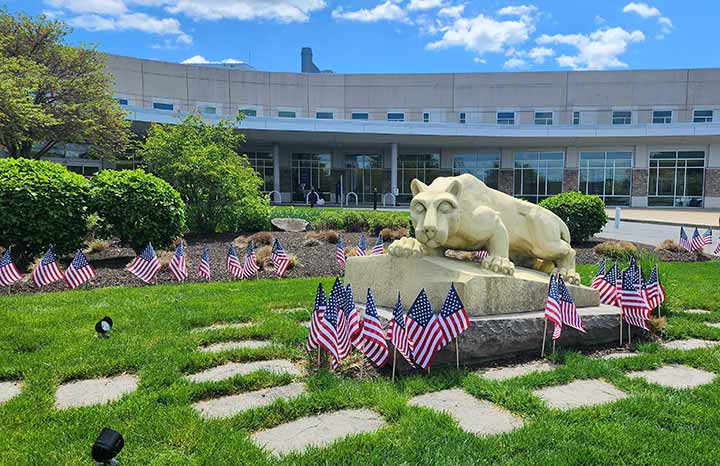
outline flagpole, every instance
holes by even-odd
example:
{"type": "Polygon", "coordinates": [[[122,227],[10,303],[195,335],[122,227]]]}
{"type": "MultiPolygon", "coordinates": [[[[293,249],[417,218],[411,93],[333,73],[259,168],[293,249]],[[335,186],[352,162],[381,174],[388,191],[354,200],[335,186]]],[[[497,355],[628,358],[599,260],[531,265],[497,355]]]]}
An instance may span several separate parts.
{"type": "Polygon", "coordinates": [[[460,370],[459,369],[459,346],[458,341],[459,335],[455,340],[456,358],[456,369],[460,370]]]}
{"type": "Polygon", "coordinates": [[[320,368],[321,364],[321,358],[320,347],[318,344],[317,351],[317,363],[318,369],[320,368]]]}
{"type": "Polygon", "coordinates": [[[396,349],[393,345],[393,360],[392,377],[392,381],[393,383],[395,379],[396,365],[396,349]]]}
{"type": "Polygon", "coordinates": [[[631,345],[631,326],[632,325],[628,324],[628,344],[631,345]]]}
{"type": "Polygon", "coordinates": [[[541,358],[544,358],[545,346],[546,342],[546,338],[548,323],[547,319],[545,319],[544,329],[543,334],[543,339],[541,353],[541,358]]]}
{"type": "Polygon", "coordinates": [[[619,316],[620,331],[619,336],[620,334],[620,345],[622,348],[623,340],[623,313],[621,309],[621,312],[619,316]]]}
{"type": "Polygon", "coordinates": [[[553,354],[555,354],[556,350],[556,340],[553,340],[553,354]]]}

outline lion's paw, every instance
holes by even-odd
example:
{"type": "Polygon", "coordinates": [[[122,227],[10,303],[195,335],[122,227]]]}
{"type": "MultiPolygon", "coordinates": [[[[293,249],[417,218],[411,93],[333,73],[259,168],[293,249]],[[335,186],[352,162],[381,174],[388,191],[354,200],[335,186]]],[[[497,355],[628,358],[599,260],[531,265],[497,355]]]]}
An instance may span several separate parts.
{"type": "Polygon", "coordinates": [[[397,257],[421,257],[424,255],[423,246],[417,239],[409,237],[404,237],[393,242],[388,248],[388,254],[397,257]]]}
{"type": "Polygon", "coordinates": [[[488,256],[482,261],[481,266],[486,269],[494,272],[512,276],[514,275],[515,268],[514,263],[507,258],[502,257],[498,256],[488,256]]]}
{"type": "Polygon", "coordinates": [[[565,282],[574,285],[581,285],[581,281],[580,276],[577,272],[565,269],[559,269],[558,272],[563,278],[565,282]]]}

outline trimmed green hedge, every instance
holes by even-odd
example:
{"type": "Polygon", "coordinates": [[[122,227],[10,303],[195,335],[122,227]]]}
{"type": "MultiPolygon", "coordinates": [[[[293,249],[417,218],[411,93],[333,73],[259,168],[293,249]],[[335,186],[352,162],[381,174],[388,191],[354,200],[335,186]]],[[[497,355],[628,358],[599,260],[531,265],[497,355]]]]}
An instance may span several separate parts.
{"type": "Polygon", "coordinates": [[[284,207],[283,206],[271,207],[270,218],[301,218],[309,222],[312,227],[317,230],[331,229],[336,230],[343,230],[355,232],[366,231],[377,234],[384,228],[410,228],[410,217],[408,212],[400,211],[384,211],[326,208],[284,207]]]}
{"type": "Polygon", "coordinates": [[[579,242],[587,240],[601,231],[608,221],[603,200],[598,195],[586,195],[579,192],[572,191],[559,194],[546,199],[540,202],[540,206],[544,207],[553,212],[565,222],[570,230],[571,238],[573,242],[579,242]]]}

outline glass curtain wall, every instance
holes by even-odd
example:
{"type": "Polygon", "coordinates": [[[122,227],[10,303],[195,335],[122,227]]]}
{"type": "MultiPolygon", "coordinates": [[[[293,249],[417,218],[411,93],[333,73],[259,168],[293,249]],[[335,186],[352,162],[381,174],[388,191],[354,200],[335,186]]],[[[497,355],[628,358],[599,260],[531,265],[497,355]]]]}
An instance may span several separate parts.
{"type": "Polygon", "coordinates": [[[704,151],[663,151],[659,152],[651,152],[650,157],[648,200],[648,206],[667,207],[703,207],[703,199],[705,156],[704,151]]]}
{"type": "Polygon", "coordinates": [[[265,152],[247,152],[246,154],[252,168],[263,178],[263,185],[260,189],[264,192],[267,193],[273,190],[274,183],[273,162],[272,154],[265,152]]]}
{"type": "Polygon", "coordinates": [[[312,187],[326,202],[330,200],[330,192],[334,193],[335,187],[332,176],[331,167],[331,154],[317,153],[292,153],[291,162],[291,166],[293,193],[293,201],[305,202],[306,197],[312,187]]]}
{"type": "Polygon", "coordinates": [[[604,201],[607,206],[629,206],[632,171],[632,152],[580,152],[579,189],[581,193],[599,195],[604,201]]]}
{"type": "Polygon", "coordinates": [[[399,192],[398,203],[409,203],[412,198],[410,186],[411,181],[416,178],[429,185],[437,176],[448,176],[450,172],[443,174],[440,168],[440,153],[425,153],[423,154],[399,154],[398,159],[398,188],[399,192]]]}
{"type": "MultiPolygon", "coordinates": [[[[352,192],[358,195],[358,203],[372,203],[373,189],[377,188],[379,195],[378,202],[381,203],[383,193],[390,190],[385,188],[384,183],[384,177],[382,168],[383,164],[383,158],[382,154],[345,154],[346,167],[343,187],[345,193],[352,192]]],[[[353,202],[352,198],[349,202],[353,202]]]]}
{"type": "Polygon", "coordinates": [[[498,189],[499,180],[500,154],[459,154],[454,157],[453,166],[453,174],[456,175],[467,173],[473,175],[490,187],[494,189],[498,189]]]}
{"type": "Polygon", "coordinates": [[[564,152],[516,152],[514,156],[514,196],[531,202],[537,203],[546,198],[562,192],[564,152]]]}

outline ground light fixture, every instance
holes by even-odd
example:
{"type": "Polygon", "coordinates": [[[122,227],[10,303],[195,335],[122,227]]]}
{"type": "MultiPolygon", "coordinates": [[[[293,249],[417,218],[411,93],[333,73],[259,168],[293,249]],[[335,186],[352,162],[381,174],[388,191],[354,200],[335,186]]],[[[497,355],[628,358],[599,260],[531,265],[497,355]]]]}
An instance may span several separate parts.
{"type": "Polygon", "coordinates": [[[124,440],[121,434],[109,428],[103,428],[94,443],[91,451],[91,455],[97,466],[113,466],[119,464],[114,458],[120,453],[124,446],[124,440]]]}
{"type": "Polygon", "coordinates": [[[96,323],[95,328],[96,331],[101,337],[106,338],[108,337],[108,334],[111,329],[113,325],[113,322],[111,318],[106,316],[96,323]]]}

